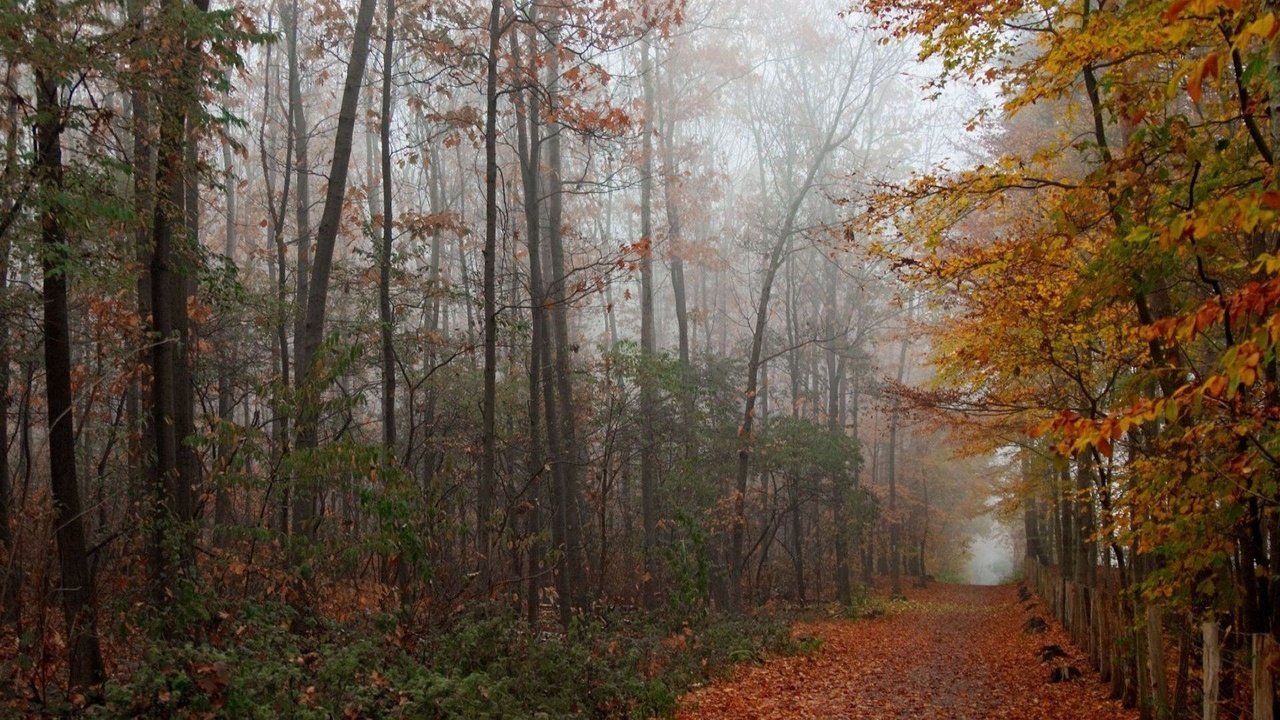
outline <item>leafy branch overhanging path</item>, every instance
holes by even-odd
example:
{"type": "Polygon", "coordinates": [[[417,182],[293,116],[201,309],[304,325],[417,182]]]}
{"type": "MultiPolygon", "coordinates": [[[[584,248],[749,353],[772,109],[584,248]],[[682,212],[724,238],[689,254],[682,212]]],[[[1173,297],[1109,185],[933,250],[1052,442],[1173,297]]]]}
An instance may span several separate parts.
{"type": "Polygon", "coordinates": [[[1042,604],[1027,609],[1012,586],[989,587],[934,584],[928,589],[907,588],[908,601],[892,604],[889,613],[873,619],[824,621],[797,627],[796,632],[822,637],[823,647],[813,655],[771,659],[762,665],[740,667],[732,678],[694,691],[682,699],[678,720],[812,719],[817,720],[983,720],[1001,718],[1028,720],[1132,720],[1139,716],[1107,698],[1107,689],[1087,667],[1059,627],[1052,623],[1044,633],[1026,633],[1023,626],[1031,617],[1045,615],[1042,604]],[[1085,672],[1081,678],[1066,682],[1048,682],[1055,665],[1069,665],[1085,672]],[[1042,663],[1041,649],[1058,644],[1069,657],[1042,663]]]}

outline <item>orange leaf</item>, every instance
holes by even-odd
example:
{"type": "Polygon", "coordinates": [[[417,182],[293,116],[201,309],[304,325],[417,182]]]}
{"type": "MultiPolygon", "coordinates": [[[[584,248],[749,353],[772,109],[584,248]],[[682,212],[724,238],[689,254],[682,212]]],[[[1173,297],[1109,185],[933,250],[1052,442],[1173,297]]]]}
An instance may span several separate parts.
{"type": "Polygon", "coordinates": [[[1216,53],[1212,53],[1207,56],[1195,67],[1187,81],[1187,92],[1193,102],[1200,103],[1202,96],[1202,86],[1206,77],[1216,77],[1218,73],[1218,58],[1216,53]]]}
{"type": "Polygon", "coordinates": [[[1190,0],[1174,0],[1165,11],[1162,15],[1162,19],[1166,22],[1171,22],[1177,19],[1183,10],[1190,4],[1190,0]]]}
{"type": "Polygon", "coordinates": [[[1226,376],[1216,375],[1207,380],[1204,384],[1205,393],[1212,397],[1221,397],[1226,388],[1227,382],[1226,376]]]}

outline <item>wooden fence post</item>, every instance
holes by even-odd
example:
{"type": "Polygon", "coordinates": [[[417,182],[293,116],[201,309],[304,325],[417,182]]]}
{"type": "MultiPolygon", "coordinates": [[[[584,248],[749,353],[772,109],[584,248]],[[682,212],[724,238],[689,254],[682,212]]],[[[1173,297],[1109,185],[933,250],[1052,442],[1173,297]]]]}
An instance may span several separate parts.
{"type": "Polygon", "coordinates": [[[1270,665],[1270,659],[1277,650],[1275,642],[1270,635],[1265,633],[1252,635],[1252,684],[1254,703],[1254,720],[1273,720],[1274,714],[1275,684],[1270,665]]]}
{"type": "Polygon", "coordinates": [[[1146,606],[1146,616],[1148,651],[1148,679],[1152,693],[1151,697],[1157,717],[1163,718],[1169,715],[1169,699],[1167,677],[1164,654],[1162,609],[1152,603],[1146,606]]]}
{"type": "Polygon", "coordinates": [[[1125,682],[1126,668],[1122,651],[1123,636],[1120,630],[1121,626],[1122,609],[1118,601],[1108,609],[1108,627],[1110,634],[1109,658],[1108,662],[1111,686],[1110,694],[1113,699],[1123,699],[1125,694],[1125,682]]]}
{"type": "Polygon", "coordinates": [[[1202,660],[1203,676],[1203,693],[1204,697],[1203,720],[1218,720],[1219,710],[1219,676],[1221,665],[1221,654],[1219,631],[1216,621],[1210,621],[1202,624],[1202,631],[1204,643],[1202,660]]]}
{"type": "Polygon", "coordinates": [[[1094,651],[1092,655],[1093,665],[1100,675],[1104,675],[1104,650],[1106,643],[1104,606],[1106,599],[1105,593],[1100,589],[1096,589],[1092,595],[1092,601],[1091,616],[1094,620],[1094,632],[1092,636],[1094,651]]]}

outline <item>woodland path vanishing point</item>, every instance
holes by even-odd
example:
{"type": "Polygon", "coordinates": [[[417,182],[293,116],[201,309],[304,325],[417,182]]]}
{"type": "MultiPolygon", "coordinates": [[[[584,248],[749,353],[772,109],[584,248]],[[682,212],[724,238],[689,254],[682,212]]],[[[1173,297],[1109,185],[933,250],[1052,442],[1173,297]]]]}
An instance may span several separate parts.
{"type": "Polygon", "coordinates": [[[1019,720],[1132,720],[1139,716],[1107,698],[1107,689],[1081,659],[1060,628],[1051,619],[1046,633],[1026,633],[1023,626],[1032,616],[1049,618],[1037,599],[1020,604],[1015,586],[965,586],[934,583],[928,589],[906,588],[907,600],[892,603],[886,615],[870,619],[824,621],[797,626],[795,633],[819,636],[824,642],[815,654],[771,659],[763,665],[741,666],[730,679],[694,691],[682,699],[678,720],[812,719],[817,720],[981,720],[999,718],[1019,720]],[[1048,682],[1055,664],[1068,664],[1084,672],[1078,680],[1056,683],[1048,682]],[[1042,664],[1041,649],[1058,644],[1069,657],[1042,664]]]}

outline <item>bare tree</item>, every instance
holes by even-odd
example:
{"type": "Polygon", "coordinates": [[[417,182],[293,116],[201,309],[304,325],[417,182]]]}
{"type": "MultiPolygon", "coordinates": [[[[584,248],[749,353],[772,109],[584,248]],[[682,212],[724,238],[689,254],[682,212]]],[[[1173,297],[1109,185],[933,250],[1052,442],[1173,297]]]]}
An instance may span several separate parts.
{"type": "Polygon", "coordinates": [[[842,60],[840,72],[832,72],[827,64],[835,58],[805,46],[781,58],[763,64],[762,74],[774,84],[753,96],[750,128],[755,146],[761,192],[778,199],[777,222],[764,221],[764,232],[769,238],[754,313],[741,418],[738,431],[738,459],[732,490],[733,513],[728,560],[728,575],[733,596],[740,592],[745,546],[746,503],[755,435],[756,409],[774,283],[798,236],[805,231],[804,209],[816,188],[825,183],[826,166],[858,129],[872,118],[898,62],[898,51],[881,47],[869,34],[849,35],[843,26],[839,28],[842,60]],[[795,95],[782,91],[782,87],[797,90],[795,95]]]}

